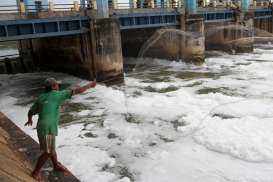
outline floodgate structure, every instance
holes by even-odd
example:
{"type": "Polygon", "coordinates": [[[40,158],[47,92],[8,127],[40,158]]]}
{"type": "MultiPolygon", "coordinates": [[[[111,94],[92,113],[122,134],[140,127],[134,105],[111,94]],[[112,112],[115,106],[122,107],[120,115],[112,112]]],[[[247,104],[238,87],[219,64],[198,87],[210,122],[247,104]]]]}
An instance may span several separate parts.
{"type": "Polygon", "coordinates": [[[100,0],[82,1],[71,4],[57,4],[45,1],[36,1],[34,5],[24,1],[18,1],[16,6],[0,6],[0,41],[17,41],[19,53],[19,57],[13,58],[2,57],[0,64],[0,73],[14,73],[31,71],[36,67],[42,70],[59,71],[69,73],[89,79],[97,78],[98,81],[123,76],[123,63],[124,57],[139,57],[139,56],[172,60],[181,60],[198,64],[204,62],[205,56],[205,50],[220,50],[230,52],[252,52],[255,37],[270,37],[273,31],[272,14],[272,7],[269,1],[252,1],[248,0],[219,2],[215,1],[180,0],[176,1],[163,0],[131,0],[127,3],[118,3],[114,0],[110,1],[100,0]]]}

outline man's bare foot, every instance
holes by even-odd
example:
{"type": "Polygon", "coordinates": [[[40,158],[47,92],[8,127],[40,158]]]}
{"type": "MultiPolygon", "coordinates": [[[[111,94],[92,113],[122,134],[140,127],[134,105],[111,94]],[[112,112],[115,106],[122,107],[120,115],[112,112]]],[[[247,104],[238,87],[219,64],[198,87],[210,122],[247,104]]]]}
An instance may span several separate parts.
{"type": "Polygon", "coordinates": [[[66,168],[62,165],[59,163],[57,163],[59,164],[54,167],[54,171],[59,172],[63,172],[69,174],[70,174],[70,173],[67,168],[66,168]]]}
{"type": "Polygon", "coordinates": [[[40,172],[33,171],[32,174],[31,174],[34,179],[38,181],[41,181],[42,179],[40,172]]]}

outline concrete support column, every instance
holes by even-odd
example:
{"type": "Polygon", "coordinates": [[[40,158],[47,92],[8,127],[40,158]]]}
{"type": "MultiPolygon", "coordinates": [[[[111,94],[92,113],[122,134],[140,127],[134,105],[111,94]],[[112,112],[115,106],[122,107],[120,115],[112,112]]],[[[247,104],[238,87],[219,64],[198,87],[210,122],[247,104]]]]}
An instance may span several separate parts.
{"type": "Polygon", "coordinates": [[[237,51],[235,52],[252,52],[253,50],[254,40],[253,36],[254,30],[254,14],[251,12],[243,12],[238,15],[237,16],[236,20],[236,24],[240,26],[242,28],[238,30],[236,30],[237,34],[236,40],[233,45],[233,49],[237,51]]]}
{"type": "Polygon", "coordinates": [[[269,2],[267,0],[265,3],[264,1],[264,5],[267,9],[269,6],[269,2]]]}
{"type": "Polygon", "coordinates": [[[182,1],[180,0],[178,0],[178,8],[181,8],[182,6],[182,1]]]}
{"type": "Polygon", "coordinates": [[[135,8],[136,10],[137,6],[137,0],[132,0],[133,4],[133,8],[135,8]]]}
{"type": "Polygon", "coordinates": [[[155,5],[154,0],[150,0],[150,8],[155,8],[155,5]]]}
{"type": "Polygon", "coordinates": [[[113,5],[112,3],[113,9],[117,9],[118,7],[117,0],[112,0],[113,5]]]}
{"type": "Polygon", "coordinates": [[[196,14],[197,12],[197,0],[185,0],[185,8],[187,13],[190,14],[196,14]]]}
{"type": "MultiPolygon", "coordinates": [[[[20,62],[18,63],[17,64],[21,65],[21,70],[23,65],[25,72],[31,72],[35,70],[35,66],[33,60],[34,62],[33,56],[32,45],[32,41],[30,40],[19,40],[17,44],[20,57],[21,61],[21,63],[20,62]]],[[[18,72],[18,68],[16,69],[14,68],[18,67],[11,62],[10,68],[11,70],[7,69],[12,73],[14,73],[18,72]]],[[[16,61],[14,63],[16,64],[16,61]]]]}
{"type": "Polygon", "coordinates": [[[207,4],[205,0],[203,0],[202,3],[202,7],[206,7],[207,4]]]}
{"type": "Polygon", "coordinates": [[[25,3],[24,2],[20,2],[19,7],[19,8],[20,13],[23,13],[21,14],[26,13],[25,3]]]}
{"type": "Polygon", "coordinates": [[[79,2],[78,1],[74,1],[74,11],[79,11],[79,2]]]}
{"type": "Polygon", "coordinates": [[[108,18],[109,16],[108,1],[104,0],[97,0],[97,9],[98,9],[97,13],[98,17],[103,18],[108,18]]]}
{"type": "Polygon", "coordinates": [[[226,3],[226,7],[230,7],[231,3],[231,1],[227,1],[226,3]]]}
{"type": "Polygon", "coordinates": [[[55,11],[54,6],[54,4],[51,0],[49,3],[49,10],[50,12],[54,12],[55,11]]]}
{"type": "Polygon", "coordinates": [[[204,1],[207,7],[208,5],[209,7],[210,1],[210,0],[204,0],[204,1]]]}
{"type": "Polygon", "coordinates": [[[253,7],[256,8],[257,4],[257,2],[255,1],[253,1],[253,7]]]}
{"type": "Polygon", "coordinates": [[[213,2],[213,7],[216,8],[217,6],[217,1],[215,0],[213,2]]]}
{"type": "Polygon", "coordinates": [[[240,2],[242,1],[237,1],[237,5],[236,3],[237,7],[241,8],[242,3],[240,2]]]}
{"type": "Polygon", "coordinates": [[[90,0],[89,3],[90,3],[91,9],[97,9],[97,1],[95,0],[90,0]]]}
{"type": "Polygon", "coordinates": [[[241,7],[243,12],[248,12],[249,11],[249,7],[250,3],[249,0],[242,0],[241,3],[241,7]]]}
{"type": "Polygon", "coordinates": [[[166,7],[169,8],[170,8],[170,1],[168,0],[164,1],[166,2],[166,7]]]}
{"type": "Polygon", "coordinates": [[[137,8],[137,0],[129,0],[129,5],[131,9],[133,9],[137,8]]]}
{"type": "Polygon", "coordinates": [[[205,60],[205,43],[204,28],[205,26],[203,17],[199,15],[191,15],[187,16],[181,15],[181,30],[188,32],[190,32],[195,36],[183,35],[182,35],[180,43],[180,57],[183,61],[192,63],[197,64],[203,63],[205,60]]]}
{"type": "MultiPolygon", "coordinates": [[[[94,29],[96,29],[93,34],[96,40],[95,39],[96,44],[91,46],[95,55],[94,63],[94,67],[96,72],[96,76],[98,81],[103,81],[114,77],[118,77],[123,80],[123,62],[121,42],[120,27],[118,19],[112,19],[108,18],[106,19],[100,19],[96,20],[94,29]]],[[[90,25],[92,26],[92,21],[90,25]]],[[[92,27],[90,31],[92,32],[92,27]]],[[[92,33],[91,35],[92,38],[92,33]]]]}

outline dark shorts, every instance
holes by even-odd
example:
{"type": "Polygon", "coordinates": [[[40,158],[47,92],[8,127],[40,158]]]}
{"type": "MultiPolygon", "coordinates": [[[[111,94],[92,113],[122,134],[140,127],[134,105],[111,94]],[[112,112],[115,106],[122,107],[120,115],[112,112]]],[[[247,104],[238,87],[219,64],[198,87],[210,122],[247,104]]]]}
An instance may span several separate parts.
{"type": "Polygon", "coordinates": [[[46,152],[51,154],[55,153],[55,136],[53,135],[47,135],[43,136],[38,136],[40,145],[40,149],[42,152],[46,152]]]}

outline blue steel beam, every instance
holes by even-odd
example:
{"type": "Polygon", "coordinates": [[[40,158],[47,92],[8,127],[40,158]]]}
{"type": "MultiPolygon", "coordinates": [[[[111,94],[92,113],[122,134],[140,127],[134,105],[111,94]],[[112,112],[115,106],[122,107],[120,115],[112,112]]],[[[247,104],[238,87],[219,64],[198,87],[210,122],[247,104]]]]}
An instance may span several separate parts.
{"type": "Polygon", "coordinates": [[[0,41],[18,40],[23,39],[27,39],[47,37],[54,36],[60,36],[76,34],[80,34],[89,30],[89,22],[87,17],[61,17],[57,18],[40,19],[26,20],[20,20],[4,21],[0,21],[0,41]]]}
{"type": "Polygon", "coordinates": [[[148,28],[155,27],[170,26],[174,26],[179,25],[178,17],[179,19],[179,17],[177,12],[170,12],[166,13],[138,13],[124,14],[116,15],[119,17],[120,25],[120,29],[122,30],[129,29],[148,28]]]}
{"type": "Polygon", "coordinates": [[[155,27],[170,26],[174,26],[179,25],[179,22],[177,20],[177,16],[175,15],[161,15],[163,16],[157,15],[159,16],[141,16],[123,17],[119,18],[120,22],[120,30],[131,29],[148,28],[155,27]]]}
{"type": "Polygon", "coordinates": [[[254,12],[254,19],[265,19],[272,18],[272,9],[256,9],[254,12]]]}

